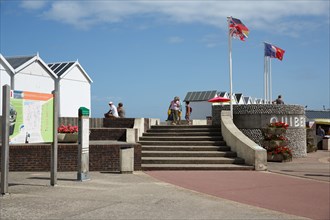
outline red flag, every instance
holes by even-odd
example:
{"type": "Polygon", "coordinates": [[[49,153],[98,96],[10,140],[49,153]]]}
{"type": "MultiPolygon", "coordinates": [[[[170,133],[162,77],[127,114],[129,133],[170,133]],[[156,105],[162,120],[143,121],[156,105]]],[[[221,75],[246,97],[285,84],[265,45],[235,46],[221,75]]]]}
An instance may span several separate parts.
{"type": "Polygon", "coordinates": [[[277,47],[276,50],[276,58],[277,58],[282,61],[285,51],[280,48],[277,47]]]}
{"type": "Polygon", "coordinates": [[[248,38],[249,30],[240,20],[235,18],[229,17],[227,18],[230,32],[230,36],[236,38],[240,38],[240,40],[244,41],[245,38],[248,38]]]}

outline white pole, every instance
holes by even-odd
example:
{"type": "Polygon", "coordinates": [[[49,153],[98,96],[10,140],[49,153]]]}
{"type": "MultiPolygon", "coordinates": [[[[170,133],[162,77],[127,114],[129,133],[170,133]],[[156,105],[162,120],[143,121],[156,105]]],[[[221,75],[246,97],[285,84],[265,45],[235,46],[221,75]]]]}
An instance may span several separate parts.
{"type": "Polygon", "coordinates": [[[269,102],[268,101],[269,93],[269,58],[267,55],[266,60],[266,96],[265,103],[269,102]]]}
{"type": "Polygon", "coordinates": [[[266,102],[267,98],[267,74],[266,59],[267,59],[265,55],[264,57],[264,99],[266,102]]]}
{"type": "Polygon", "coordinates": [[[233,111],[232,94],[233,91],[232,86],[232,38],[230,34],[229,21],[228,23],[228,27],[229,31],[228,33],[229,43],[228,41],[229,45],[229,70],[230,86],[230,113],[232,120],[233,118],[233,111]]]}
{"type": "Polygon", "coordinates": [[[271,66],[271,59],[269,59],[269,98],[270,104],[272,101],[272,81],[271,66]]]}
{"type": "Polygon", "coordinates": [[[270,69],[269,66],[270,58],[268,55],[267,60],[267,103],[271,102],[270,101],[269,96],[269,87],[270,85],[269,80],[270,82],[269,73],[270,69]]]}

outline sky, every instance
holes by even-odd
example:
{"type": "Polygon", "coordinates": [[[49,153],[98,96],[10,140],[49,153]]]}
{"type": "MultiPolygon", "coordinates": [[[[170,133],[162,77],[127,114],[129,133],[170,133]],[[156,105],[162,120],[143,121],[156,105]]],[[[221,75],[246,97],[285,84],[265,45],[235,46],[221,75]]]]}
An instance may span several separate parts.
{"type": "Polygon", "coordinates": [[[244,42],[237,39],[232,39],[233,92],[256,98],[264,98],[264,42],[270,43],[286,51],[283,60],[272,59],[271,63],[273,100],[281,93],[286,104],[296,104],[304,106],[311,110],[329,109],[330,102],[329,91],[329,14],[330,8],[328,0],[321,1],[315,0],[238,1],[190,0],[72,0],[28,0],[24,1],[14,0],[0,0],[0,52],[4,57],[38,54],[47,63],[70,61],[78,61],[93,81],[91,88],[91,107],[92,117],[102,117],[108,110],[108,101],[123,102],[127,117],[166,119],[168,106],[174,96],[178,96],[183,100],[189,91],[230,91],[227,16],[240,19],[250,30],[249,36],[244,42]]]}

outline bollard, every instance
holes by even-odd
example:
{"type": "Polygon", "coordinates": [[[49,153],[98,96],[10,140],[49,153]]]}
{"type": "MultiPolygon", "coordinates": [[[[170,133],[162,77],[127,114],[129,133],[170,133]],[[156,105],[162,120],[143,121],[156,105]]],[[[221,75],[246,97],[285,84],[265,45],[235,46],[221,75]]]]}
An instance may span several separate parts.
{"type": "Polygon", "coordinates": [[[325,150],[326,150],[330,151],[330,139],[328,138],[323,138],[322,141],[322,149],[325,150]]]}
{"type": "Polygon", "coordinates": [[[88,180],[90,179],[89,174],[89,109],[88,109],[84,107],[80,107],[78,113],[79,116],[78,121],[78,168],[77,177],[78,181],[83,181],[88,180]]]}

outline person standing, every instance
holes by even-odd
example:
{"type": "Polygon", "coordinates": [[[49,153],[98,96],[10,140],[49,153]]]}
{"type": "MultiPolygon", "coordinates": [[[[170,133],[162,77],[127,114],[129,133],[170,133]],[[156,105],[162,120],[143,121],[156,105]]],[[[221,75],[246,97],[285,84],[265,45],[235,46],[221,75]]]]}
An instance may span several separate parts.
{"type": "Polygon", "coordinates": [[[325,135],[325,130],[320,126],[322,125],[319,125],[317,131],[317,135],[322,137],[322,139],[325,135]]]}
{"type": "Polygon", "coordinates": [[[174,99],[171,103],[171,113],[173,116],[173,120],[172,124],[175,125],[179,122],[179,116],[180,104],[179,99],[176,95],[176,97],[174,97],[174,99]]]}
{"type": "Polygon", "coordinates": [[[118,103],[118,107],[117,108],[118,114],[120,118],[125,118],[125,109],[123,107],[123,103],[119,102],[121,103],[118,103]]]}
{"type": "Polygon", "coordinates": [[[181,119],[183,111],[182,110],[182,105],[181,101],[179,97],[177,97],[177,98],[179,102],[179,108],[178,117],[179,115],[178,120],[178,124],[181,124],[181,119]]]}
{"type": "Polygon", "coordinates": [[[190,119],[191,111],[190,102],[188,101],[184,102],[186,103],[185,110],[186,108],[185,118],[189,125],[191,124],[190,119]]]}
{"type": "Polygon", "coordinates": [[[277,104],[284,104],[284,102],[281,95],[278,95],[278,98],[272,103],[277,104]]]}

